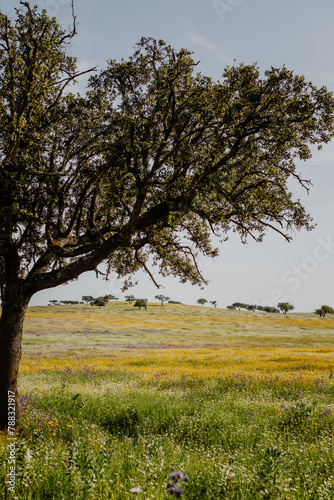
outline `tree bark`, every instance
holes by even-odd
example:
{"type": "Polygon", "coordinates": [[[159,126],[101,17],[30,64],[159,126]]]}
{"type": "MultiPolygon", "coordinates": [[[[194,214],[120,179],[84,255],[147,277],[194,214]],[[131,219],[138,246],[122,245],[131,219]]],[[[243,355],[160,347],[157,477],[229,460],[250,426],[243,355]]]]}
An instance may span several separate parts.
{"type": "Polygon", "coordinates": [[[23,294],[20,280],[6,287],[2,307],[2,314],[0,320],[0,378],[1,382],[0,391],[0,430],[4,430],[9,427],[19,429],[22,414],[20,401],[18,393],[17,384],[19,365],[21,357],[21,348],[23,324],[30,297],[23,294]],[[13,397],[15,400],[15,412],[13,406],[13,397]],[[14,421],[15,425],[11,425],[14,421]]]}

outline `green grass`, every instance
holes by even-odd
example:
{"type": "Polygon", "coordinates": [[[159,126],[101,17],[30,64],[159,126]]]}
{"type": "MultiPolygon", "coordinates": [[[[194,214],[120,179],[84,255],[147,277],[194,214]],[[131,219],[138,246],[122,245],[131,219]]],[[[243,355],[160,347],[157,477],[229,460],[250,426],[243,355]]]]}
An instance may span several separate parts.
{"type": "MultiPolygon", "coordinates": [[[[187,306],[165,309],[158,307],[153,320],[167,321],[166,316],[172,317],[170,332],[161,335],[157,344],[166,348],[170,337],[178,340],[180,349],[156,349],[157,355],[152,354],[152,335],[141,336],[141,314],[131,334],[131,345],[127,346],[107,332],[109,346],[102,342],[99,333],[88,331],[89,342],[76,346],[71,342],[64,351],[60,333],[58,343],[49,341],[56,323],[39,337],[31,335],[27,340],[31,342],[22,362],[25,367],[20,376],[20,393],[23,398],[24,416],[16,447],[16,488],[13,496],[5,485],[9,453],[7,437],[1,436],[0,498],[72,500],[101,499],[171,499],[175,497],[167,493],[168,474],[180,470],[190,478],[182,486],[184,500],[210,499],[215,500],[300,499],[311,500],[334,499],[334,369],[333,329],[327,319],[323,330],[317,325],[316,336],[307,315],[272,318],[272,324],[265,316],[256,317],[260,332],[257,338],[252,314],[227,316],[225,311],[199,307],[188,309],[189,316],[198,316],[197,327],[202,322],[204,332],[200,342],[193,342],[192,347],[211,344],[201,358],[201,351],[190,349],[190,333],[179,334],[180,320],[187,322],[187,306]],[[291,367],[291,360],[295,359],[288,342],[296,349],[299,339],[287,338],[298,328],[298,322],[307,329],[300,334],[308,348],[300,354],[302,361],[291,367]],[[215,342],[216,326],[208,327],[208,314],[227,320],[220,339],[215,342]],[[260,343],[264,337],[266,347],[259,351],[261,362],[256,370],[251,372],[255,340],[260,343]],[[228,342],[231,321],[244,323],[245,331],[228,342]],[[223,375],[219,374],[227,359],[233,365],[231,371],[223,375]],[[289,327],[279,334],[277,323],[287,320],[289,327]],[[63,360],[68,364],[60,367],[53,367],[56,359],[63,360]],[[97,345],[104,345],[103,352],[93,350],[94,340],[97,345]],[[281,347],[281,358],[275,358],[273,350],[281,347]],[[135,486],[143,490],[138,496],[130,492],[135,486]],[[225,359],[217,348],[227,345],[225,359]],[[205,376],[205,370],[216,370],[216,375],[205,376]],[[93,356],[97,366],[90,366],[89,361],[93,356]],[[142,348],[134,348],[136,340],[142,348]]],[[[90,329],[104,312],[95,309],[89,323],[90,329]]],[[[79,319],[73,309],[73,324],[77,324],[84,313],[78,308],[79,319]]],[[[54,314],[50,307],[39,311],[54,314]]],[[[120,336],[128,328],[125,321],[120,336]]]]}

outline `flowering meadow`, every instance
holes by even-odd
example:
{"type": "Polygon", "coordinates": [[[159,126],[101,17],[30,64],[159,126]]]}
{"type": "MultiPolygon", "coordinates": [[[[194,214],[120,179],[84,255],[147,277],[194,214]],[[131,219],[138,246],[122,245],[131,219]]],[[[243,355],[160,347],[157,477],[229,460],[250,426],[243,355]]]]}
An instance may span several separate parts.
{"type": "Polygon", "coordinates": [[[23,411],[22,428],[17,432],[15,493],[10,492],[6,485],[9,452],[8,437],[0,434],[0,498],[77,500],[95,499],[225,499],[253,500],[260,499],[334,499],[334,321],[333,317],[317,318],[311,314],[275,314],[239,312],[216,308],[150,304],[147,311],[136,309],[125,303],[112,303],[101,310],[84,305],[66,306],[30,307],[26,321],[19,384],[23,411]]]}

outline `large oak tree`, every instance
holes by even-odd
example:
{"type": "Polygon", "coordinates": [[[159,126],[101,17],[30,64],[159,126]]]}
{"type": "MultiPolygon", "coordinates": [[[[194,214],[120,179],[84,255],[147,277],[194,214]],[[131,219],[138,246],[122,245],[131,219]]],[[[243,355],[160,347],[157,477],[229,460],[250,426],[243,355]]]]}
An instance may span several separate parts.
{"type": "Polygon", "coordinates": [[[172,275],[195,284],[206,283],[197,265],[198,253],[214,257],[218,253],[209,240],[212,233],[224,239],[229,231],[237,231],[244,242],[249,236],[260,242],[268,227],[290,240],[292,229],[312,229],[312,220],[298,200],[294,200],[287,183],[293,179],[308,190],[309,183],[296,171],[295,160],[311,158],[310,146],[328,142],[333,136],[333,96],[324,88],[318,89],[286,68],[271,68],[262,77],[257,66],[241,64],[226,68],[220,81],[215,81],[196,72],[196,64],[187,50],[176,51],[162,41],[142,38],[133,56],[126,61],[109,61],[107,68],[91,77],[85,96],[73,95],[71,85],[79,75],[74,58],[70,56],[68,46],[75,33],[75,17],[72,31],[65,32],[46,14],[22,1],[14,22],[4,14],[0,15],[0,274],[3,295],[0,328],[0,429],[7,426],[7,391],[16,393],[16,424],[20,424],[20,407],[17,391],[17,376],[21,353],[22,327],[29,300],[36,292],[63,284],[106,262],[108,271],[126,279],[142,268],[155,280],[151,266],[157,265],[161,275],[172,275]]]}

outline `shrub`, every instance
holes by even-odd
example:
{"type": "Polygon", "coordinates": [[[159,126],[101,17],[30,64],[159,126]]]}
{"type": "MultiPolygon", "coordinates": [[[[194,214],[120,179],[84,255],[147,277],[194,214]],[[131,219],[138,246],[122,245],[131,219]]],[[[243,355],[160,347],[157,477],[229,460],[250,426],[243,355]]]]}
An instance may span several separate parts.
{"type": "Polygon", "coordinates": [[[144,307],[146,311],[147,309],[147,301],[148,303],[147,299],[136,299],[134,306],[134,307],[138,307],[139,309],[140,311],[141,307],[144,307]]]}

